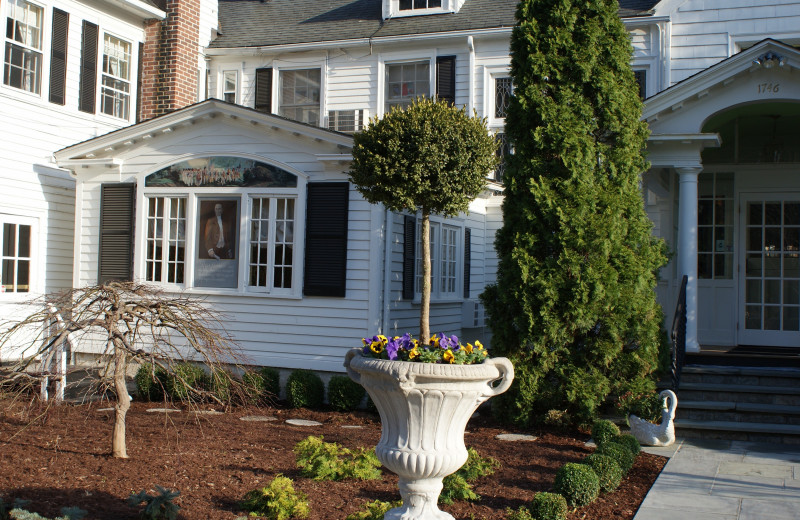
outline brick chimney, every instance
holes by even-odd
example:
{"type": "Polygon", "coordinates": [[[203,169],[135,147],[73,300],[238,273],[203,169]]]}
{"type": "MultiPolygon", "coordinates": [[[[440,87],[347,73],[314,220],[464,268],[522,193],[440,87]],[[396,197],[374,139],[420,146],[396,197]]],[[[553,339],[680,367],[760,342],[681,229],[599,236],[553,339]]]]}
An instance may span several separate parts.
{"type": "Polygon", "coordinates": [[[161,0],[160,5],[167,15],[164,20],[149,20],[145,22],[145,40],[141,55],[141,75],[140,98],[137,121],[143,121],[175,110],[196,102],[198,98],[198,67],[200,0],[161,0]]]}

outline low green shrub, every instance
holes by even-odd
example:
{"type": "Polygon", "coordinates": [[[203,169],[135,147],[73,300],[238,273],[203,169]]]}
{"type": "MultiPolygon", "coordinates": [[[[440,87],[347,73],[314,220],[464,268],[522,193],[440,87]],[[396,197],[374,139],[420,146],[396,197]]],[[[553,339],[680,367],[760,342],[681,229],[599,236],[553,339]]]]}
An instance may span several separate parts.
{"type": "Polygon", "coordinates": [[[510,508],[506,508],[506,520],[538,520],[533,517],[528,509],[524,506],[520,506],[516,511],[510,508]]]}
{"type": "Polygon", "coordinates": [[[598,497],[600,485],[598,477],[595,473],[592,468],[586,465],[577,463],[567,463],[559,469],[556,475],[553,488],[555,492],[563,496],[568,504],[575,507],[580,507],[588,504],[592,502],[598,497]]]}
{"type": "MultiPolygon", "coordinates": [[[[17,505],[7,513],[1,499],[0,502],[0,519],[21,520],[51,520],[34,512],[22,508],[28,505],[23,506],[17,505]]],[[[76,507],[65,507],[60,510],[61,515],[52,520],[81,520],[87,515],[87,511],[76,507]]],[[[20,501],[27,503],[30,501],[20,501]]]]}
{"type": "Polygon", "coordinates": [[[592,438],[598,447],[620,435],[620,431],[618,426],[609,420],[602,419],[594,421],[591,432],[592,438]]]}
{"type": "Polygon", "coordinates": [[[235,385],[235,378],[233,374],[226,370],[217,369],[207,376],[207,379],[209,383],[209,389],[216,398],[224,402],[228,402],[231,400],[235,385]]]}
{"type": "Polygon", "coordinates": [[[448,476],[443,479],[443,488],[439,498],[439,502],[445,504],[452,504],[454,500],[468,500],[475,501],[481,498],[473,491],[470,483],[473,482],[479,478],[493,474],[496,469],[500,467],[500,463],[491,457],[481,457],[473,447],[467,447],[468,456],[467,461],[454,473],[448,476]]]}
{"type": "Polygon", "coordinates": [[[292,480],[279,474],[266,487],[250,491],[244,497],[242,507],[252,516],[262,516],[270,520],[287,520],[293,518],[304,518],[308,517],[310,510],[306,495],[299,491],[295,491],[292,480]]]}
{"type": "Polygon", "coordinates": [[[264,383],[264,389],[265,395],[268,400],[277,400],[280,396],[280,373],[278,369],[271,367],[262,367],[259,371],[264,383]]]}
{"type": "Polygon", "coordinates": [[[639,393],[635,393],[630,391],[626,392],[619,397],[616,404],[616,408],[619,413],[626,417],[631,414],[635,415],[645,420],[657,423],[661,418],[661,412],[663,408],[663,399],[653,390],[639,393]]]}
{"type": "Polygon", "coordinates": [[[149,401],[163,401],[169,378],[167,372],[162,368],[149,363],[144,363],[140,365],[134,378],[138,395],[141,399],[149,401]]]}
{"type": "Polygon", "coordinates": [[[265,392],[264,387],[264,380],[260,373],[255,371],[248,371],[242,374],[242,385],[246,404],[259,404],[263,401],[265,392]]]}
{"type": "Polygon", "coordinates": [[[332,376],[328,384],[328,388],[327,392],[328,398],[328,402],[333,409],[340,411],[352,411],[358,408],[362,401],[366,392],[362,386],[346,376],[338,376],[332,376]]]}
{"type": "Polygon", "coordinates": [[[616,442],[625,446],[635,455],[638,455],[641,451],[641,446],[637,439],[633,435],[629,434],[623,434],[614,439],[616,442]]]}
{"type": "Polygon", "coordinates": [[[137,507],[142,503],[146,507],[140,512],[140,516],[145,519],[152,520],[176,520],[178,516],[179,506],[172,501],[180,495],[179,491],[172,491],[155,484],[156,495],[149,495],[145,489],[136,494],[132,494],[127,500],[128,506],[137,507]]]}
{"type": "Polygon", "coordinates": [[[566,520],[569,509],[566,499],[561,494],[546,492],[541,492],[536,494],[530,503],[529,508],[532,518],[539,520],[566,520]]]}
{"type": "Polygon", "coordinates": [[[471,485],[463,476],[456,472],[443,478],[443,487],[438,499],[439,503],[450,505],[456,500],[462,500],[477,501],[481,497],[473,491],[471,485]]]}
{"type": "Polygon", "coordinates": [[[600,488],[603,492],[609,492],[615,490],[619,485],[623,477],[623,473],[622,469],[616,461],[609,456],[596,453],[592,453],[586,457],[583,462],[591,467],[597,475],[599,480],[600,488]]]}
{"type": "Polygon", "coordinates": [[[196,400],[199,396],[189,388],[194,388],[198,390],[202,390],[208,385],[209,377],[205,370],[201,366],[188,362],[183,362],[176,365],[170,377],[169,384],[169,393],[172,398],[181,401],[196,400]]]}
{"type": "Polygon", "coordinates": [[[493,474],[501,465],[497,460],[491,457],[483,457],[472,447],[467,447],[468,457],[465,463],[456,473],[460,474],[469,482],[473,482],[479,478],[493,474]]]}
{"type": "Polygon", "coordinates": [[[615,441],[609,441],[599,447],[595,452],[602,455],[606,455],[612,458],[619,465],[623,472],[623,474],[627,474],[632,467],[636,456],[630,451],[628,447],[615,441]]]}
{"type": "Polygon", "coordinates": [[[317,480],[339,480],[350,478],[361,480],[373,480],[381,477],[380,464],[373,449],[358,448],[352,451],[337,444],[324,442],[323,437],[310,436],[297,444],[293,449],[296,456],[296,464],[300,468],[303,476],[317,480]]]}
{"type": "Polygon", "coordinates": [[[287,379],[286,390],[286,397],[290,406],[294,408],[318,408],[322,406],[324,394],[324,385],[320,377],[316,374],[308,370],[301,369],[293,371],[287,379]]]}
{"type": "Polygon", "coordinates": [[[384,516],[389,510],[400,506],[402,502],[401,501],[387,502],[376,500],[375,501],[364,504],[364,509],[347,516],[345,520],[383,520],[384,516]]]}

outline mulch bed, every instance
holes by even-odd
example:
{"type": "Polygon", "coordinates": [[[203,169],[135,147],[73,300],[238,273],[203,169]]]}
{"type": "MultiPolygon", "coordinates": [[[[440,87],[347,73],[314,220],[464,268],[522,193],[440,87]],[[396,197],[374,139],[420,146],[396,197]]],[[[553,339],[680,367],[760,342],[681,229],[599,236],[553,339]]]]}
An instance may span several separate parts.
{"type": "MultiPolygon", "coordinates": [[[[51,406],[0,400],[0,495],[6,502],[16,497],[32,501],[28,508],[49,517],[57,515],[63,506],[77,506],[89,511],[88,519],[135,519],[139,513],[124,502],[128,496],[143,489],[152,490],[155,484],[181,491],[177,501],[184,519],[232,520],[246,515],[237,504],[247,491],[267,485],[277,473],[294,479],[295,487],[308,495],[312,520],[342,520],[371,500],[398,500],[397,477],[385,470],[382,480],[372,481],[319,482],[301,477],[294,463],[293,445],[310,435],[323,435],[326,442],[337,442],[349,448],[376,445],[381,429],[379,417],[368,413],[342,413],[274,408],[234,408],[221,415],[199,415],[191,413],[149,413],[145,411],[160,404],[134,402],[127,418],[128,460],[110,458],[110,439],[114,412],[99,411],[109,403],[51,406]],[[320,421],[324,425],[315,427],[290,426],[283,421],[293,417],[320,421]],[[250,415],[275,416],[278,420],[270,422],[244,422],[238,418],[250,415]],[[358,425],[361,429],[345,429],[343,425],[358,425]]],[[[459,519],[506,519],[506,507],[516,509],[530,500],[536,492],[550,490],[557,470],[566,462],[578,461],[593,450],[585,446],[588,434],[536,431],[537,441],[513,442],[495,440],[496,434],[509,432],[486,417],[477,417],[469,423],[464,441],[482,455],[494,457],[503,465],[496,473],[477,482],[473,487],[482,498],[477,502],[461,502],[441,507],[459,519]]],[[[619,489],[570,514],[570,520],[631,519],[667,460],[665,458],[642,453],[619,489]]]]}

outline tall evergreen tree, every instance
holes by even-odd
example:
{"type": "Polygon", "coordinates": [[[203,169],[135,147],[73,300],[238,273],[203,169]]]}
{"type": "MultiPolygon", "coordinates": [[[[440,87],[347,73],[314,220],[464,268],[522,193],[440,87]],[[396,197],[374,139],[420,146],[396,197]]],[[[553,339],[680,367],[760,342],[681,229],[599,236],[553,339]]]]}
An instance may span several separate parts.
{"type": "Polygon", "coordinates": [[[505,172],[504,226],[497,233],[495,245],[500,259],[497,284],[483,294],[493,332],[492,351],[515,360],[516,379],[514,387],[499,402],[501,417],[521,425],[534,422],[550,409],[567,410],[574,421],[586,423],[609,394],[653,385],[651,375],[658,367],[662,313],[654,294],[657,271],[666,261],[663,242],[653,237],[639,187],[639,176],[648,167],[643,155],[649,130],[640,119],[642,106],[630,64],[632,49],[626,29],[618,16],[618,0],[521,0],[511,40],[513,95],[506,122],[506,132],[514,148],[505,172]]]}

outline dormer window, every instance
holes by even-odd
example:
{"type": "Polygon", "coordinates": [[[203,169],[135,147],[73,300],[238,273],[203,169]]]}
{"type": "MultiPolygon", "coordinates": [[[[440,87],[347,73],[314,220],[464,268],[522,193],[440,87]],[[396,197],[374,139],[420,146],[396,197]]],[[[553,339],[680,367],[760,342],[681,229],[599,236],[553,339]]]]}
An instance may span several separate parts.
{"type": "Polygon", "coordinates": [[[435,8],[442,8],[442,0],[399,0],[399,7],[400,11],[417,10],[435,8]]]}
{"type": "Polygon", "coordinates": [[[384,19],[399,17],[427,15],[432,15],[450,13],[457,13],[464,4],[466,0],[382,0],[383,4],[383,15],[384,19]]]}

